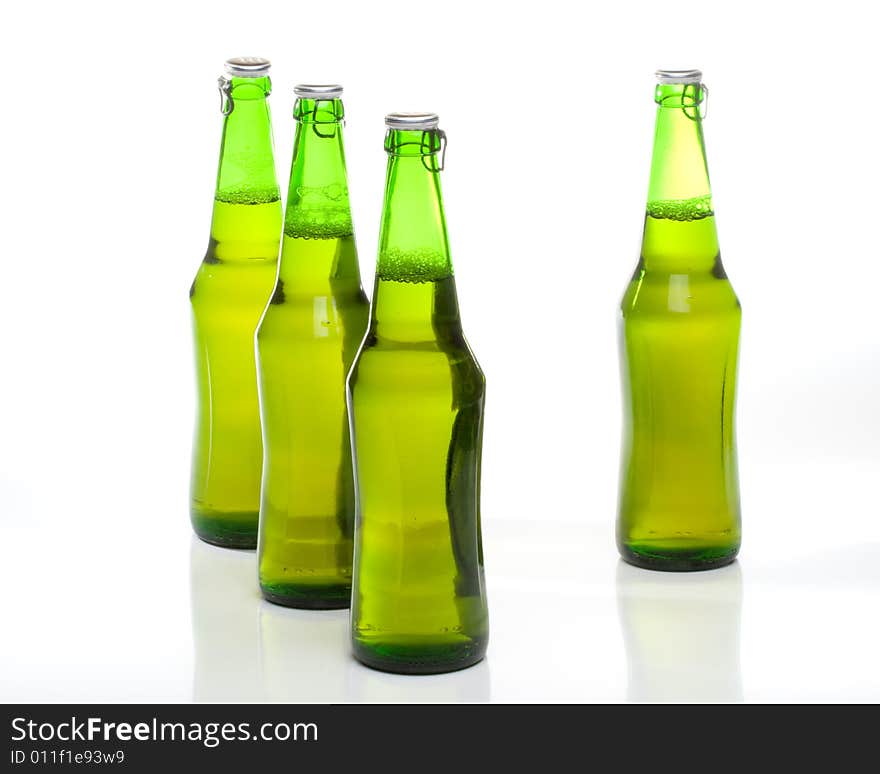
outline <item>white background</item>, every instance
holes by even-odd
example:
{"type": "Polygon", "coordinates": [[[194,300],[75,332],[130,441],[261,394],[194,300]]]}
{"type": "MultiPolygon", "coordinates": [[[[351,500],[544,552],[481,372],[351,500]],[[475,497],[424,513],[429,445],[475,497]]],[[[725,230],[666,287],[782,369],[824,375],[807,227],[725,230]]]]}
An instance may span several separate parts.
{"type": "Polygon", "coordinates": [[[7,5],[2,24],[0,315],[3,372],[0,391],[0,700],[384,700],[613,701],[631,699],[880,700],[880,506],[880,347],[877,336],[877,27],[865,3],[513,3],[238,2],[125,4],[82,1],[7,5]],[[459,675],[418,679],[379,675],[348,658],[345,614],[286,611],[258,601],[253,554],[218,551],[190,539],[187,496],[194,396],[187,290],[206,246],[221,121],[215,80],[226,57],[243,54],[271,57],[277,166],[284,189],[291,150],[293,83],[339,81],[346,87],[348,171],[365,287],[371,288],[385,165],[383,115],[392,110],[436,110],[449,137],[445,197],[465,331],[488,377],[483,490],[484,537],[493,630],[488,661],[459,675]],[[653,132],[653,70],[658,67],[700,67],[711,90],[706,137],[724,263],[744,306],[738,414],[744,542],[740,563],[724,571],[684,576],[647,573],[619,565],[613,543],[620,417],[615,310],[637,259],[653,132]]]}

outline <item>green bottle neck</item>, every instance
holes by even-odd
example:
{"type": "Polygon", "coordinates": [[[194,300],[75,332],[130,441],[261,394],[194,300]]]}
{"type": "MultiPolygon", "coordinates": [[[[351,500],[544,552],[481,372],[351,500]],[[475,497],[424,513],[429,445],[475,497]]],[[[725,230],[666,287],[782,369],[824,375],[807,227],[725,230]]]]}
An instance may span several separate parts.
{"type": "Polygon", "coordinates": [[[224,121],[215,197],[221,201],[233,204],[252,204],[273,201],[279,198],[279,188],[275,170],[270,113],[267,98],[270,92],[270,82],[268,77],[256,78],[234,78],[229,81],[229,94],[224,100],[227,110],[231,109],[224,121]]]}
{"type": "Polygon", "coordinates": [[[293,114],[297,122],[290,174],[284,231],[287,236],[308,239],[335,239],[353,234],[343,140],[343,106],[341,100],[297,99],[293,114]]]}
{"type": "Polygon", "coordinates": [[[225,114],[215,193],[209,253],[220,259],[249,258],[277,258],[281,216],[280,194],[275,169],[270,114],[267,99],[271,89],[268,77],[256,78],[233,78],[227,82],[227,90],[222,99],[225,114]]]}
{"type": "Polygon", "coordinates": [[[444,140],[437,131],[389,130],[385,142],[388,160],[371,324],[377,335],[401,341],[426,341],[436,339],[438,326],[446,329],[460,325],[444,211],[440,178],[440,154],[444,140]]]}
{"type": "Polygon", "coordinates": [[[645,269],[673,273],[684,273],[713,270],[719,251],[704,144],[701,113],[707,93],[701,84],[660,84],[656,90],[657,114],[651,171],[642,248],[642,259],[645,269]]]}
{"type": "Polygon", "coordinates": [[[284,281],[294,283],[299,291],[325,292],[330,280],[344,280],[360,289],[360,277],[354,245],[343,137],[344,108],[341,100],[299,98],[295,104],[293,117],[297,120],[288,191],[279,277],[284,281]]]}
{"type": "Polygon", "coordinates": [[[440,136],[433,132],[389,130],[384,147],[389,154],[380,234],[377,276],[384,280],[413,283],[438,281],[453,274],[446,227],[439,171],[440,136]]]}

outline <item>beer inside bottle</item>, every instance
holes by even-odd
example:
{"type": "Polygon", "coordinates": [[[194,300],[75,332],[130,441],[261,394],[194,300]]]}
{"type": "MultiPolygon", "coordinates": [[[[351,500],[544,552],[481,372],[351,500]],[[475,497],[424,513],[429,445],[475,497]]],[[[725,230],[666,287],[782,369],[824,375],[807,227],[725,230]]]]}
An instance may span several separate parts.
{"type": "Polygon", "coordinates": [[[282,211],[274,165],[269,108],[266,100],[270,92],[269,61],[249,57],[227,61],[227,76],[220,79],[222,109],[225,116],[209,246],[189,293],[193,314],[198,394],[198,409],[193,452],[191,491],[191,518],[196,535],[208,542],[227,547],[252,548],[256,546],[262,459],[262,451],[253,336],[274,284],[281,227],[282,211]]]}
{"type": "Polygon", "coordinates": [[[352,604],[353,649],[357,658],[373,668],[402,673],[446,672],[470,666],[483,658],[489,637],[480,530],[480,467],[485,379],[463,336],[448,244],[440,185],[441,149],[445,150],[445,137],[434,114],[392,114],[386,117],[388,164],[377,270],[369,329],[349,376],[349,405],[355,453],[358,500],[352,604]]]}
{"type": "Polygon", "coordinates": [[[656,90],[657,116],[650,185],[640,260],[622,301],[621,350],[624,420],[617,546],[626,561],[643,567],[670,570],[700,570],[725,565],[734,559],[740,547],[740,513],[734,420],[735,389],[741,309],[721,262],[702,134],[702,115],[707,94],[699,71],[659,71],[656,90]]]}
{"type": "Polygon", "coordinates": [[[258,330],[257,341],[264,452],[258,559],[261,590],[266,599],[279,604],[307,608],[342,608],[350,605],[355,499],[345,388],[345,379],[366,329],[370,309],[361,285],[349,203],[342,134],[343,111],[341,86],[297,86],[294,116],[297,122],[278,278],[258,330]]]}

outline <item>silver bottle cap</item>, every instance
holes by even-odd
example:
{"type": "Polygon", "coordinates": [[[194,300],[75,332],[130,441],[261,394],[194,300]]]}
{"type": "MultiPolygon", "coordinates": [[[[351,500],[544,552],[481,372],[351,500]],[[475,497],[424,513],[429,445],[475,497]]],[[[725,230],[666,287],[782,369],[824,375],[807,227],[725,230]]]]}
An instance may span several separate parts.
{"type": "Polygon", "coordinates": [[[268,74],[271,64],[270,60],[259,57],[236,57],[228,59],[225,63],[225,71],[230,77],[247,78],[265,77],[268,74]]]}
{"type": "Polygon", "coordinates": [[[406,130],[433,130],[438,128],[439,124],[439,118],[437,114],[432,113],[402,112],[388,113],[385,118],[385,126],[391,129],[406,130]]]}
{"type": "Polygon", "coordinates": [[[656,78],[660,84],[699,84],[702,80],[702,73],[699,69],[679,70],[672,70],[660,69],[655,72],[656,78]]]}
{"type": "Polygon", "coordinates": [[[299,84],[294,87],[294,95],[301,98],[308,98],[318,100],[327,100],[340,98],[343,93],[343,87],[338,84],[325,84],[321,85],[309,84],[299,84]]]}

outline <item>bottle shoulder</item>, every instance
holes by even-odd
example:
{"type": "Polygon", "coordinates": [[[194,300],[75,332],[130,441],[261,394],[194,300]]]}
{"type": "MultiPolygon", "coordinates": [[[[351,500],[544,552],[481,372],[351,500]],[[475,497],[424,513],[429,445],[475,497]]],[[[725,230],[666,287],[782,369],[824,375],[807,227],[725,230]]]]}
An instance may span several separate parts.
{"type": "Polygon", "coordinates": [[[270,338],[281,340],[315,340],[319,342],[342,338],[349,339],[353,334],[360,339],[366,330],[369,316],[369,303],[363,290],[359,288],[347,293],[292,292],[288,285],[279,280],[267,304],[257,332],[258,341],[270,338]]]}
{"type": "Polygon", "coordinates": [[[634,276],[625,290],[620,306],[624,318],[662,314],[667,314],[684,316],[711,315],[737,316],[741,314],[741,304],[727,276],[720,277],[711,272],[677,273],[642,270],[634,276]]]}
{"type": "Polygon", "coordinates": [[[220,304],[233,304],[239,301],[250,303],[257,299],[264,304],[271,294],[275,281],[278,260],[270,258],[261,258],[247,261],[235,261],[203,260],[198,269],[189,291],[190,300],[194,305],[203,303],[220,304]]]}
{"type": "Polygon", "coordinates": [[[470,392],[482,394],[485,387],[485,377],[482,369],[463,336],[453,340],[440,340],[402,341],[376,335],[374,331],[368,331],[352,367],[352,377],[355,382],[366,381],[377,384],[414,384],[435,382],[445,383],[452,379],[471,385],[470,392]]]}
{"type": "Polygon", "coordinates": [[[295,309],[306,309],[312,311],[320,311],[324,306],[343,312],[368,313],[370,306],[369,300],[363,288],[357,283],[340,286],[331,282],[305,286],[279,276],[275,281],[267,312],[288,312],[295,309]]]}

